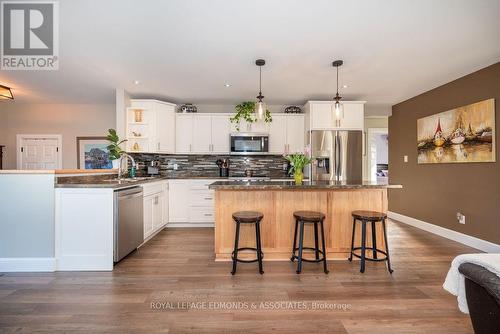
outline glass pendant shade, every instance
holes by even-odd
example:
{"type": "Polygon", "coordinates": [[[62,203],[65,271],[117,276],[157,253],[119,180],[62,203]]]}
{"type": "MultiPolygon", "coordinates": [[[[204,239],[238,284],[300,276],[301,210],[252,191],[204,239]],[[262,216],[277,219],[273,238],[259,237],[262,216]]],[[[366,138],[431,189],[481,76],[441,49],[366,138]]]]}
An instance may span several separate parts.
{"type": "Polygon", "coordinates": [[[335,122],[335,124],[338,128],[340,125],[340,123],[343,118],[344,114],[343,104],[338,101],[336,101],[333,105],[332,107],[333,119],[335,122]]]}
{"type": "Polygon", "coordinates": [[[255,107],[255,115],[258,121],[260,121],[264,120],[265,116],[266,109],[266,105],[264,101],[257,101],[255,107]]]}

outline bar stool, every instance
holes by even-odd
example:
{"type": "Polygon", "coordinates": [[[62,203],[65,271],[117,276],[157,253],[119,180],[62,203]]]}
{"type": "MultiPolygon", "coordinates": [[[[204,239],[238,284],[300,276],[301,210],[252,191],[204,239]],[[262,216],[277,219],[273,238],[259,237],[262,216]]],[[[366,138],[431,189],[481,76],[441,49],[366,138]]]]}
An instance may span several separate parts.
{"type": "Polygon", "coordinates": [[[234,249],[231,256],[233,265],[231,273],[233,276],[236,272],[237,262],[251,263],[255,262],[259,262],[259,270],[260,274],[264,274],[262,260],[264,255],[261,249],[260,227],[260,223],[263,218],[263,214],[259,212],[249,211],[241,211],[232,214],[232,217],[236,224],[236,229],[235,238],[234,249]],[[240,228],[240,224],[255,224],[256,240],[256,248],[246,247],[238,248],[240,228]],[[252,260],[246,260],[238,258],[238,252],[245,250],[250,250],[256,252],[257,258],[252,260]]]}
{"type": "Polygon", "coordinates": [[[324,213],[312,211],[298,211],[293,213],[295,220],[295,228],[293,246],[291,261],[294,262],[295,259],[298,259],[297,274],[300,274],[302,269],[302,261],[309,262],[323,262],[324,269],[324,273],[328,274],[326,255],[325,237],[323,223],[325,217],[324,213]],[[304,225],[308,223],[313,224],[314,226],[315,247],[303,247],[304,231],[304,225]],[[307,259],[303,258],[303,249],[312,250],[315,252],[315,259],[307,259]],[[322,238],[321,237],[322,246],[322,250],[319,249],[318,242],[319,244],[318,235],[318,224],[320,225],[322,238]],[[297,248],[297,232],[300,227],[299,244],[297,248]],[[320,258],[319,253],[323,256],[320,258]],[[298,250],[298,255],[295,254],[298,250]]]}
{"type": "Polygon", "coordinates": [[[352,212],[353,222],[353,227],[351,247],[351,252],[348,260],[351,261],[353,256],[361,259],[360,273],[364,273],[365,269],[365,260],[372,261],[386,261],[389,273],[393,272],[390,261],[388,241],[387,238],[385,221],[387,217],[387,214],[374,211],[369,211],[361,210],[352,212]],[[376,239],[376,225],[377,221],[382,223],[386,252],[377,248],[376,239]],[[372,245],[371,249],[372,253],[372,257],[366,257],[366,227],[367,223],[371,223],[372,245]],[[354,247],[354,242],[356,225],[356,221],[360,221],[362,225],[361,243],[361,247],[354,247]],[[353,252],[360,249],[362,254],[358,255],[353,252]],[[382,258],[377,257],[378,252],[386,256],[382,258]]]}

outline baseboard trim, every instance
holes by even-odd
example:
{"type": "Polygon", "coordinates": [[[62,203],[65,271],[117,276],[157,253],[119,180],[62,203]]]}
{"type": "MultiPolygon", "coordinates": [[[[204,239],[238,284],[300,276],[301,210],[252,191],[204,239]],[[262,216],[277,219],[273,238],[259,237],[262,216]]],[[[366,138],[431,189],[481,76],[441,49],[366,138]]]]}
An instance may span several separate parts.
{"type": "Polygon", "coordinates": [[[460,243],[488,253],[500,253],[500,245],[452,230],[404,215],[389,211],[388,213],[388,217],[395,220],[440,236],[460,243]]]}
{"type": "Polygon", "coordinates": [[[168,223],[165,227],[166,229],[175,228],[180,228],[178,227],[187,228],[208,227],[214,227],[214,223],[168,223]]]}
{"type": "Polygon", "coordinates": [[[55,258],[0,258],[0,272],[54,272],[56,268],[56,263],[55,258]]]}

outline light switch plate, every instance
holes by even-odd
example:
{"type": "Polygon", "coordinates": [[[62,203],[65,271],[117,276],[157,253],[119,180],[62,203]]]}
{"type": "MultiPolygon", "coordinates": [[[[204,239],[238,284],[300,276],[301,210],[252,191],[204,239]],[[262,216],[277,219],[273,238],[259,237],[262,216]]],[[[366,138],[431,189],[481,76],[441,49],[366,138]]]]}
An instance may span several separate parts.
{"type": "Polygon", "coordinates": [[[404,155],[404,162],[407,163],[408,161],[408,156],[406,155],[404,155]]]}
{"type": "Polygon", "coordinates": [[[459,212],[457,212],[457,222],[460,224],[464,224],[466,223],[466,219],[465,215],[459,212]]]}

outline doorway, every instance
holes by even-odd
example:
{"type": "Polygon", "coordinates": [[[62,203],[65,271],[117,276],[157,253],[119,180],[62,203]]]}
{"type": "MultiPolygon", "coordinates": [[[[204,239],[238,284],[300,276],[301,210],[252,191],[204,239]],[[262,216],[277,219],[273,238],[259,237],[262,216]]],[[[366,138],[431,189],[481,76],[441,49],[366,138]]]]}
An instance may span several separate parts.
{"type": "Polygon", "coordinates": [[[367,156],[368,162],[368,166],[369,180],[373,182],[388,182],[388,128],[369,128],[367,137],[368,147],[368,152],[367,156]]]}
{"type": "Polygon", "coordinates": [[[43,170],[62,169],[62,135],[37,135],[17,134],[17,146],[16,150],[17,154],[17,169],[26,170],[43,170]]]}

